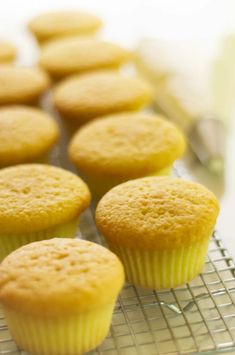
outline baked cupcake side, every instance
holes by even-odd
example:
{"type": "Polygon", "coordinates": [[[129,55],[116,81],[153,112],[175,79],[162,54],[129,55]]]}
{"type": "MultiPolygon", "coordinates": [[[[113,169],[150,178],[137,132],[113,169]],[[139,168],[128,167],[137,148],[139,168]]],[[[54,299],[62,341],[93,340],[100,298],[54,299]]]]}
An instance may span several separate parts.
{"type": "Polygon", "coordinates": [[[152,88],[144,81],[138,78],[128,77],[113,71],[106,70],[82,75],[75,75],[67,79],[66,79],[55,87],[53,97],[54,105],[63,118],[70,120],[78,124],[82,124],[99,116],[106,115],[123,111],[135,111],[147,105],[151,102],[153,93],[152,88]]]}
{"type": "Polygon", "coordinates": [[[10,42],[6,41],[0,40],[0,63],[6,64],[7,63],[12,63],[16,58],[16,49],[10,42]]]}
{"type": "Polygon", "coordinates": [[[49,239],[53,237],[76,237],[78,220],[81,213],[88,207],[90,200],[90,193],[86,185],[79,177],[72,173],[60,168],[46,165],[36,164],[26,164],[5,168],[0,171],[0,223],[1,227],[0,236],[0,259],[2,259],[12,251],[25,244],[38,240],[49,239]]]}
{"type": "Polygon", "coordinates": [[[97,119],[79,129],[72,139],[69,146],[69,155],[71,160],[84,176],[95,196],[101,197],[106,192],[114,186],[131,179],[152,175],[160,175],[169,174],[174,161],[182,156],[185,150],[186,144],[184,136],[176,126],[167,120],[160,116],[146,113],[130,113],[126,113],[116,114],[97,119]]]}
{"type": "Polygon", "coordinates": [[[93,38],[88,38],[74,37],[75,36],[51,42],[43,47],[40,55],[39,64],[55,79],[60,79],[69,75],[97,70],[117,68],[130,59],[131,55],[129,51],[114,43],[93,38]]]}
{"type": "Polygon", "coordinates": [[[35,37],[39,43],[44,43],[50,40],[53,40],[57,38],[69,36],[74,35],[87,35],[94,34],[102,26],[102,22],[97,16],[84,12],[75,10],[73,11],[56,11],[52,12],[44,13],[35,17],[29,22],[28,27],[30,31],[35,37]]]}
{"type": "Polygon", "coordinates": [[[213,193],[200,184],[171,177],[150,177],[146,178],[133,180],[117,186],[108,192],[99,202],[96,213],[97,226],[107,240],[111,250],[119,256],[125,267],[127,279],[134,284],[155,289],[175,287],[189,281],[199,274],[203,267],[208,247],[208,243],[215,224],[219,209],[218,202],[213,193]]]}
{"type": "Polygon", "coordinates": [[[50,84],[50,80],[48,74],[40,68],[34,67],[22,67],[11,65],[6,65],[0,64],[0,80],[3,83],[0,87],[0,105],[17,104],[35,104],[43,93],[48,88],[50,84]]]}
{"type": "Polygon", "coordinates": [[[0,300],[3,306],[8,326],[13,337],[19,347],[31,353],[50,355],[65,354],[70,355],[83,353],[92,349],[99,345],[107,334],[111,321],[112,314],[116,299],[124,283],[124,274],[122,264],[115,255],[102,246],[87,241],[55,238],[50,240],[32,243],[17,250],[8,256],[2,263],[0,267],[0,300]]]}
{"type": "Polygon", "coordinates": [[[57,125],[53,118],[45,112],[39,109],[34,108],[21,105],[16,106],[5,106],[0,109],[0,167],[36,161],[36,162],[46,160],[46,155],[59,138],[59,130],[57,125]]]}

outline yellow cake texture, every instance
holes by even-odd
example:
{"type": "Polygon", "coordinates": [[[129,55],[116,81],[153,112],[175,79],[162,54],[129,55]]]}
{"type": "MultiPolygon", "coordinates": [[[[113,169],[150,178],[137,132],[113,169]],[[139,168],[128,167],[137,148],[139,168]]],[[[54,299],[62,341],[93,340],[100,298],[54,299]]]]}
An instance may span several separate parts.
{"type": "Polygon", "coordinates": [[[79,124],[84,123],[99,116],[124,111],[135,111],[149,104],[152,98],[152,90],[146,82],[138,78],[128,77],[111,70],[107,70],[81,75],[75,75],[58,84],[54,91],[54,105],[64,119],[70,119],[79,124]]]}
{"type": "Polygon", "coordinates": [[[71,37],[71,38],[62,39],[51,42],[43,47],[40,56],[39,64],[55,79],[59,79],[75,73],[82,73],[87,71],[98,70],[108,68],[117,68],[129,59],[130,59],[130,52],[116,44],[92,38],[71,37]]]}
{"type": "Polygon", "coordinates": [[[41,164],[25,164],[6,168],[0,170],[0,260],[12,251],[22,245],[38,240],[51,238],[56,236],[61,237],[75,237],[77,229],[78,218],[84,209],[88,207],[90,200],[90,194],[86,185],[79,177],[72,173],[60,168],[41,164]]]}
{"type": "Polygon", "coordinates": [[[218,202],[214,194],[198,183],[171,177],[148,177],[129,181],[113,188],[99,202],[96,213],[97,226],[107,240],[110,249],[118,255],[124,264],[127,280],[133,284],[154,289],[170,288],[186,283],[198,275],[202,270],[208,248],[208,243],[215,224],[219,209],[218,202]]]}
{"type": "Polygon", "coordinates": [[[18,249],[5,258],[0,267],[0,301],[3,306],[8,326],[13,337],[19,347],[31,353],[41,355],[68,355],[81,354],[94,348],[102,342],[108,332],[116,299],[124,283],[124,273],[122,264],[116,256],[105,248],[92,242],[76,239],[55,238],[50,240],[31,243],[18,249]]]}
{"type": "Polygon", "coordinates": [[[59,135],[59,131],[57,125],[51,116],[39,109],[29,107],[21,105],[17,106],[5,106],[0,109],[0,167],[22,163],[37,161],[44,158],[50,149],[56,142],[59,135]]]}
{"type": "Polygon", "coordinates": [[[14,61],[16,57],[16,50],[15,48],[10,42],[6,41],[0,40],[0,63],[10,63],[14,61]]]}
{"type": "Polygon", "coordinates": [[[13,104],[28,104],[35,103],[39,98],[44,91],[48,88],[50,83],[48,74],[41,69],[34,67],[20,67],[12,65],[0,65],[0,105],[13,104]]]}
{"type": "Polygon", "coordinates": [[[35,36],[39,43],[45,43],[46,41],[53,40],[58,38],[63,37],[74,35],[89,35],[94,33],[101,27],[102,23],[100,19],[96,16],[88,13],[75,10],[69,11],[57,11],[40,14],[31,20],[28,26],[31,33],[35,36]]]}
{"type": "Polygon", "coordinates": [[[156,175],[169,174],[172,165],[174,161],[183,155],[185,148],[185,139],[183,135],[175,125],[163,118],[163,117],[142,112],[144,113],[125,113],[115,114],[98,119],[82,127],[74,136],[69,146],[69,155],[71,159],[77,167],[84,175],[91,189],[96,197],[100,197],[106,192],[114,186],[128,180],[149,175],[156,175]]]}

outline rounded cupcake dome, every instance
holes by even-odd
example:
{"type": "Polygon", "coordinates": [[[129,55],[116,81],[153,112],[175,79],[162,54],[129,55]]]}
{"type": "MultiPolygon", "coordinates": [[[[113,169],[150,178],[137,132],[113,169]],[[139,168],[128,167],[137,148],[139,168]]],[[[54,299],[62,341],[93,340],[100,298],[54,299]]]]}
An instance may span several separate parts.
{"type": "Polygon", "coordinates": [[[85,12],[74,10],[69,11],[57,11],[40,14],[31,20],[28,26],[30,31],[33,33],[39,42],[43,42],[60,37],[68,36],[73,35],[85,35],[94,33],[101,27],[102,23],[100,19],[96,16],[85,12]]]}
{"type": "Polygon", "coordinates": [[[0,63],[10,63],[14,61],[16,57],[16,49],[10,42],[6,41],[0,40],[0,63]]]}
{"type": "Polygon", "coordinates": [[[85,240],[73,239],[53,238],[53,239],[31,243],[18,249],[5,258],[0,267],[1,272],[0,287],[0,298],[2,303],[6,306],[14,310],[33,315],[44,316],[58,316],[70,314],[77,314],[96,309],[108,303],[114,302],[124,283],[124,274],[122,264],[116,256],[107,249],[99,245],[85,240]],[[25,287],[21,288],[23,282],[25,287]]]}
{"type": "Polygon", "coordinates": [[[82,73],[88,71],[109,68],[115,68],[119,66],[130,58],[130,52],[116,44],[109,42],[91,38],[72,37],[54,41],[44,46],[41,51],[39,63],[53,78],[61,78],[76,73],[82,73]]]}
{"type": "Polygon", "coordinates": [[[42,158],[56,142],[59,135],[58,127],[53,118],[45,112],[39,109],[20,105],[18,106],[5,106],[0,109],[0,167],[28,162],[42,158]]]}
{"type": "Polygon", "coordinates": [[[202,270],[204,265],[209,242],[219,210],[219,204],[214,194],[201,185],[193,182],[171,177],[150,177],[129,181],[113,188],[99,202],[96,212],[96,222],[99,229],[107,240],[109,247],[122,260],[125,270],[127,280],[135,285],[155,289],[163,289],[170,288],[185,284],[197,276],[202,270]]]}
{"type": "Polygon", "coordinates": [[[124,282],[124,273],[122,264],[116,256],[104,247],[87,241],[76,239],[61,239],[56,238],[51,240],[32,243],[17,250],[4,259],[0,267],[0,300],[3,307],[9,329],[18,346],[29,353],[50,355],[65,354],[70,355],[83,353],[93,349],[100,344],[108,333],[116,300],[124,282]]]}
{"type": "Polygon", "coordinates": [[[168,177],[149,177],[145,178],[132,180],[115,187],[106,194],[101,200],[98,205],[96,213],[96,219],[98,227],[105,237],[112,242],[132,248],[141,248],[149,250],[153,248],[158,250],[173,249],[191,245],[206,238],[208,239],[214,227],[219,210],[218,202],[214,194],[205,187],[200,184],[178,178],[168,177]]]}
{"type": "Polygon", "coordinates": [[[50,83],[48,74],[45,73],[42,69],[31,67],[19,67],[11,65],[0,65],[0,81],[2,84],[0,87],[0,105],[15,104],[24,104],[33,103],[38,100],[42,93],[48,88],[50,83]]]}
{"type": "Polygon", "coordinates": [[[120,74],[116,72],[107,70],[98,72],[80,75],[75,75],[65,80],[55,88],[53,97],[55,107],[64,118],[70,119],[78,123],[83,123],[100,116],[122,111],[134,111],[149,104],[152,98],[153,93],[151,87],[144,81],[138,78],[128,77],[120,74]]]}
{"type": "Polygon", "coordinates": [[[184,153],[186,144],[184,136],[176,126],[161,116],[145,113],[121,113],[107,116],[95,120],[79,129],[72,139],[69,146],[69,154],[71,159],[78,168],[83,172],[89,175],[104,177],[114,177],[126,180],[143,176],[154,174],[163,169],[171,166],[175,160],[181,157],[184,153]]]}
{"type": "Polygon", "coordinates": [[[48,229],[68,222],[78,217],[83,210],[89,205],[90,199],[90,194],[86,185],[79,177],[72,173],[60,168],[52,166],[37,164],[26,164],[5,168],[0,171],[0,215],[1,235],[12,234],[31,233],[48,229]]]}

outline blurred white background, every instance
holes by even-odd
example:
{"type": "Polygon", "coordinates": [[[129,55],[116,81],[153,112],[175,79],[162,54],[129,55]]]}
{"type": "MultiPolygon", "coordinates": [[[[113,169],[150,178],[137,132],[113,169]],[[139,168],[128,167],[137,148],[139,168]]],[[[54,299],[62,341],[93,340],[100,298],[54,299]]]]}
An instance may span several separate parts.
{"type": "MultiPolygon", "coordinates": [[[[12,40],[18,48],[20,64],[30,64],[36,61],[37,55],[37,48],[33,40],[28,33],[26,27],[28,20],[38,13],[55,9],[77,9],[86,10],[98,15],[103,18],[105,26],[101,32],[102,36],[121,43],[134,49],[142,38],[148,37],[171,40],[176,39],[186,39],[192,41],[201,41],[208,44],[208,49],[214,48],[216,43],[223,37],[230,34],[235,34],[235,0],[130,0],[121,0],[117,1],[103,0],[42,0],[38,1],[28,0],[0,0],[0,38],[12,40]]],[[[218,228],[226,244],[235,258],[235,136],[235,111],[226,119],[228,135],[227,146],[226,181],[224,194],[221,198],[222,209],[218,223],[218,228]]],[[[185,58],[186,62],[194,58],[185,58]]],[[[225,96],[228,88],[224,87],[225,96]]]]}
{"type": "Polygon", "coordinates": [[[28,0],[0,0],[1,9],[0,14],[0,36],[7,35],[22,45],[22,56],[27,53],[27,45],[22,42],[22,34],[24,33],[25,25],[32,16],[41,12],[56,9],[78,8],[93,12],[104,19],[105,26],[102,34],[106,37],[123,43],[131,46],[135,45],[139,38],[144,37],[175,38],[209,38],[213,40],[226,32],[230,32],[235,30],[235,0],[128,0],[111,1],[107,0],[42,0],[38,1],[28,0]]]}

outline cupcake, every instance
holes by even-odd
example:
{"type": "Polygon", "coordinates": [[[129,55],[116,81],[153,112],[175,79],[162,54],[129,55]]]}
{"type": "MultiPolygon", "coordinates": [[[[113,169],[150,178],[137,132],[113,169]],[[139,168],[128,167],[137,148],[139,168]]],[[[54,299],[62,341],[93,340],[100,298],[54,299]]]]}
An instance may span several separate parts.
{"type": "Polygon", "coordinates": [[[19,67],[11,65],[0,65],[0,81],[2,84],[0,87],[0,105],[13,104],[33,104],[37,102],[41,95],[49,86],[49,78],[47,74],[42,70],[38,68],[28,67],[19,67]]]}
{"type": "Polygon", "coordinates": [[[32,354],[49,355],[70,355],[81,354],[94,348],[102,342],[108,332],[116,299],[123,285],[124,279],[123,267],[117,257],[107,249],[97,244],[82,240],[60,239],[55,238],[50,240],[31,243],[18,249],[5,258],[0,267],[0,298],[10,332],[20,349],[26,350],[32,354]]]}
{"type": "Polygon", "coordinates": [[[114,186],[128,180],[151,175],[162,175],[169,174],[174,161],[183,155],[185,148],[185,140],[183,135],[176,126],[162,117],[145,113],[124,113],[107,116],[96,120],[84,126],[76,133],[71,142],[69,148],[69,156],[87,181],[95,197],[99,198],[106,192],[114,186]]]}
{"type": "Polygon", "coordinates": [[[26,164],[5,168],[0,171],[0,259],[1,260],[12,251],[23,245],[35,241],[55,237],[75,237],[77,229],[78,219],[82,211],[89,205],[90,199],[90,193],[85,183],[78,177],[72,173],[56,167],[38,164],[26,164]]]}
{"type": "Polygon", "coordinates": [[[50,149],[56,142],[58,138],[59,132],[57,125],[53,119],[47,113],[35,108],[31,108],[26,106],[5,106],[0,109],[0,167],[22,163],[38,161],[46,159],[46,156],[50,149]]]}
{"type": "Polygon", "coordinates": [[[89,35],[93,34],[100,28],[102,24],[101,20],[97,17],[91,14],[74,10],[72,11],[58,11],[46,13],[37,16],[31,20],[28,27],[31,32],[36,38],[39,43],[44,43],[49,40],[55,40],[53,39],[74,35],[89,35]]]}
{"type": "Polygon", "coordinates": [[[10,63],[14,61],[16,57],[16,50],[14,46],[10,43],[9,42],[0,40],[0,63],[10,63]]]}
{"type": "Polygon", "coordinates": [[[84,123],[99,116],[122,111],[134,111],[149,104],[152,98],[152,90],[148,84],[140,79],[124,76],[114,71],[100,71],[98,72],[80,75],[75,75],[65,80],[56,87],[54,91],[54,105],[64,119],[72,120],[78,124],[84,123]]]}
{"type": "Polygon", "coordinates": [[[41,53],[39,64],[55,79],[59,79],[75,73],[82,73],[87,71],[104,69],[105,68],[117,68],[130,58],[130,52],[119,46],[110,42],[89,38],[72,37],[51,42],[43,47],[41,53]]]}
{"type": "Polygon", "coordinates": [[[172,288],[189,282],[201,272],[203,268],[208,247],[208,243],[215,224],[219,209],[218,203],[213,193],[199,184],[177,178],[167,177],[147,177],[126,182],[113,188],[99,202],[96,213],[97,226],[106,239],[111,250],[119,256],[124,265],[127,279],[130,283],[147,288],[156,289],[172,288]]]}

